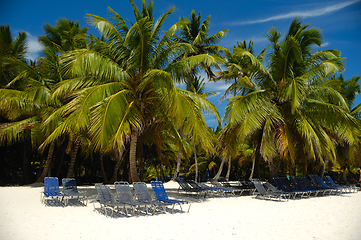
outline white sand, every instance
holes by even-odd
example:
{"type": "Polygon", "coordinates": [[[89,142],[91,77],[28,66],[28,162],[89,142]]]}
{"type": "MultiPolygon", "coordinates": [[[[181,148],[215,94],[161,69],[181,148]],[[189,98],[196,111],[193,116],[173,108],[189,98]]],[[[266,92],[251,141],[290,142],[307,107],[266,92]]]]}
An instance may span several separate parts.
{"type": "MultiPolygon", "coordinates": [[[[49,203],[56,206],[44,206],[40,201],[40,194],[43,188],[31,186],[23,187],[0,187],[0,239],[4,240],[51,239],[168,239],[330,239],[357,240],[361,239],[361,193],[347,194],[339,196],[315,197],[306,199],[283,202],[260,200],[250,196],[214,198],[201,198],[178,193],[176,183],[165,183],[170,198],[185,199],[193,203],[189,213],[178,211],[174,214],[158,212],[153,216],[137,213],[135,217],[127,217],[116,213],[113,219],[93,211],[93,203],[96,196],[96,192],[93,186],[79,187],[79,191],[89,196],[89,205],[85,207],[72,201],[66,208],[49,203]]],[[[184,205],[183,210],[187,209],[188,205],[184,205]]]]}

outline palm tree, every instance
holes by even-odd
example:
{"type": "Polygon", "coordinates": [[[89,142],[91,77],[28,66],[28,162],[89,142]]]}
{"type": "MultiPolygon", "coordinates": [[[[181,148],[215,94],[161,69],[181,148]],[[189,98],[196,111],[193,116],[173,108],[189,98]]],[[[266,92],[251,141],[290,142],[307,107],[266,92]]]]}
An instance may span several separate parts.
{"type": "Polygon", "coordinates": [[[46,47],[54,49],[60,53],[64,53],[64,52],[76,49],[85,48],[87,43],[83,39],[78,37],[80,35],[86,34],[88,29],[87,27],[81,28],[78,21],[74,22],[67,19],[60,19],[56,21],[56,25],[52,26],[47,23],[44,24],[43,29],[45,35],[38,38],[41,43],[46,47]]]}
{"type": "MultiPolygon", "coordinates": [[[[354,107],[354,102],[357,93],[358,95],[361,91],[359,82],[360,78],[359,76],[355,76],[349,80],[345,80],[342,74],[337,77],[336,76],[332,76],[329,83],[337,86],[340,93],[346,101],[348,108],[349,113],[356,118],[358,118],[360,110],[358,109],[361,104],[354,107]]],[[[343,179],[346,183],[347,179],[347,171],[351,164],[355,163],[357,158],[356,156],[360,153],[360,139],[351,144],[340,136],[335,135],[334,137],[336,138],[335,145],[337,158],[337,162],[340,164],[343,175],[343,179]]],[[[326,161],[322,168],[321,176],[323,175],[326,165],[326,161]]],[[[360,121],[358,124],[360,125],[360,121]]]]}
{"type": "Polygon", "coordinates": [[[10,29],[9,25],[1,25],[0,28],[0,88],[9,87],[8,85],[15,77],[18,73],[18,65],[26,61],[25,56],[27,50],[26,45],[26,40],[27,36],[25,32],[19,32],[18,36],[14,40],[13,38],[10,29]]]}
{"type": "MultiPolygon", "coordinates": [[[[242,42],[237,42],[237,45],[233,46],[233,53],[228,50],[225,51],[225,58],[226,60],[224,64],[227,70],[222,70],[215,73],[215,77],[210,80],[215,81],[223,81],[226,83],[232,82],[231,86],[227,89],[221,99],[222,100],[226,98],[229,94],[233,93],[233,96],[240,95],[244,96],[257,85],[256,81],[258,80],[256,73],[252,68],[252,64],[249,58],[240,56],[238,53],[239,49],[248,51],[249,53],[253,54],[253,42],[254,41],[250,40],[247,47],[247,43],[245,40],[242,42]],[[247,88],[252,85],[251,89],[247,88]]],[[[255,58],[262,62],[265,56],[266,47],[255,58]]]]}
{"type": "Polygon", "coordinates": [[[347,105],[341,94],[327,84],[323,84],[324,79],[334,73],[343,70],[343,63],[339,52],[335,50],[326,50],[315,53],[311,52],[314,45],[321,46],[322,35],[319,29],[313,28],[308,29],[309,25],[303,25],[299,19],[295,18],[292,22],[287,35],[284,40],[280,41],[281,35],[276,29],[271,28],[267,35],[270,44],[268,48],[270,51],[267,56],[268,68],[264,67],[258,59],[245,49],[237,49],[237,54],[242,57],[247,57],[259,80],[257,86],[248,86],[252,91],[245,95],[231,98],[225,112],[225,120],[227,124],[223,131],[222,138],[227,141],[231,146],[237,144],[233,139],[234,134],[242,139],[258,136],[256,149],[260,156],[267,161],[269,165],[271,178],[275,175],[273,161],[277,155],[281,155],[283,159],[288,159],[293,165],[297,158],[306,165],[308,159],[335,159],[335,150],[329,133],[337,133],[350,143],[354,143],[359,130],[355,119],[346,111],[347,105]],[[345,122],[341,125],[337,123],[345,122]]]}
{"type": "MultiPolygon", "coordinates": [[[[180,20],[184,25],[180,32],[180,36],[176,37],[178,42],[187,43],[193,47],[192,51],[186,52],[184,56],[195,56],[201,54],[207,54],[220,57],[222,51],[226,51],[226,48],[217,45],[229,30],[222,30],[208,37],[210,21],[210,15],[201,23],[201,15],[200,11],[197,17],[194,10],[193,10],[189,19],[186,17],[181,17],[180,20]]],[[[206,72],[209,77],[214,76],[209,66],[203,63],[201,63],[190,69],[190,71],[184,72],[183,80],[185,81],[187,88],[185,89],[190,90],[192,79],[196,78],[201,66],[206,72]]]]}
{"type": "Polygon", "coordinates": [[[200,138],[205,138],[202,129],[206,125],[200,110],[213,111],[206,102],[190,92],[175,88],[172,77],[182,70],[188,69],[201,62],[208,64],[216,64],[219,59],[206,55],[189,57],[177,62],[172,61],[179,55],[192,50],[191,45],[184,43],[174,43],[173,39],[181,24],[176,23],[167,31],[160,35],[162,26],[167,17],[173,12],[174,8],[161,15],[156,22],[153,17],[153,4],[142,1],[142,9],[140,9],[131,1],[136,21],[129,28],[122,17],[109,7],[111,21],[98,16],[88,14],[89,23],[97,27],[102,35],[102,39],[98,39],[92,36],[85,36],[92,45],[88,48],[66,52],[61,56],[64,74],[73,78],[60,84],[54,93],[58,96],[71,96],[72,100],[66,104],[63,114],[65,120],[48,138],[44,143],[47,144],[60,135],[71,131],[78,132],[87,131],[91,138],[91,143],[97,151],[116,151],[122,147],[126,141],[130,141],[130,170],[132,181],[140,181],[137,171],[136,162],[136,149],[138,138],[146,128],[150,126],[159,119],[172,117],[177,118],[183,125],[185,117],[193,124],[187,130],[200,138]],[[186,109],[181,105],[187,100],[188,106],[191,99],[195,107],[186,109]]]}

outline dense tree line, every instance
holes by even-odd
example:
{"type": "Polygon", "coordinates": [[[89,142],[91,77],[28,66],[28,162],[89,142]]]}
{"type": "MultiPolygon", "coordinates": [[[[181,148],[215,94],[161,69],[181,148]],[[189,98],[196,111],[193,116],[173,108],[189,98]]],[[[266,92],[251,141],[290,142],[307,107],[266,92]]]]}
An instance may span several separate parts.
{"type": "Polygon", "coordinates": [[[210,15],[202,22],[200,13],[192,12],[189,18],[183,16],[167,30],[162,26],[174,9],[170,9],[155,20],[153,13],[153,3],[143,1],[140,9],[130,0],[134,15],[134,23],[128,23],[116,12],[109,7],[110,18],[87,14],[88,23],[96,27],[101,38],[88,33],[88,28],[66,19],[59,19],[55,26],[44,24],[44,35],[38,38],[44,47],[43,56],[34,61],[26,59],[26,33],[22,32],[14,39],[8,26],[0,26],[0,124],[1,184],[42,182],[45,176],[74,177],[81,183],[112,182],[117,180],[146,181],[157,178],[164,180],[184,174],[199,181],[211,177],[225,176],[229,180],[240,174],[247,177],[269,178],[282,174],[342,174],[343,179],[358,178],[358,170],[361,166],[360,155],[360,105],[354,107],[355,96],[360,92],[359,76],[347,80],[341,75],[345,68],[340,52],[334,49],[317,51],[322,45],[322,34],[319,29],[304,24],[295,17],[284,37],[276,28],[271,28],[266,35],[269,45],[258,54],[254,53],[252,41],[237,42],[231,50],[219,45],[227,30],[209,35],[210,15]],[[216,107],[206,99],[213,94],[204,92],[205,80],[200,77],[205,72],[209,81],[222,81],[231,83],[221,100],[228,100],[223,124],[216,107]],[[220,123],[216,129],[207,126],[203,114],[212,114],[220,123]],[[184,83],[186,89],[177,88],[175,83],[184,83]]]}

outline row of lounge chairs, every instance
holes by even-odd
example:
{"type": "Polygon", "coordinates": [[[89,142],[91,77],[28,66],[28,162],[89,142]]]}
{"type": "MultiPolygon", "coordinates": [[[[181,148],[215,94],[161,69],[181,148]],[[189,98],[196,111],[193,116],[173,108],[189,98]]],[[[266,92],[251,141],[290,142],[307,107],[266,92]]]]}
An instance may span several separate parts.
{"type": "MultiPolygon", "coordinates": [[[[110,215],[112,218],[114,211],[124,210],[122,212],[126,215],[134,216],[136,210],[142,211],[148,214],[149,210],[151,210],[153,216],[156,210],[161,210],[166,211],[166,207],[172,205],[171,213],[173,213],[175,205],[178,204],[182,210],[181,204],[189,204],[188,212],[190,209],[190,204],[186,201],[177,200],[169,198],[164,188],[163,183],[158,181],[156,182],[152,182],[151,184],[156,200],[153,200],[149,192],[146,184],[142,182],[133,183],[133,186],[136,193],[136,199],[133,195],[128,182],[115,182],[114,184],[116,192],[116,196],[115,198],[109,186],[101,184],[95,184],[95,188],[97,191],[97,201],[100,205],[99,212],[104,212],[107,216],[107,209],[112,210],[110,215]],[[132,210],[130,215],[127,210],[132,210]]],[[[69,199],[76,199],[83,202],[86,207],[88,200],[86,196],[78,192],[75,179],[71,178],[62,178],[63,192],[60,192],[58,178],[54,177],[46,177],[44,180],[44,190],[41,195],[41,202],[48,206],[48,199],[56,200],[63,205],[68,205],[69,199]]]]}
{"type": "Polygon", "coordinates": [[[148,215],[150,209],[153,216],[156,210],[160,210],[166,212],[167,206],[172,206],[171,213],[173,213],[175,205],[179,205],[182,211],[182,204],[189,204],[188,213],[191,205],[186,201],[171,199],[168,196],[165,190],[162,182],[154,181],[156,182],[151,182],[151,184],[156,200],[152,199],[152,197],[149,192],[147,186],[144,182],[136,182],[132,184],[136,194],[136,199],[133,195],[131,191],[130,186],[128,182],[114,182],[116,192],[117,200],[113,195],[109,186],[104,185],[100,184],[96,184],[95,187],[98,193],[98,197],[97,200],[100,205],[99,212],[105,211],[104,212],[107,217],[107,209],[112,210],[110,215],[112,218],[114,211],[116,211],[124,214],[129,217],[128,210],[129,209],[133,210],[130,216],[134,216],[135,211],[141,211],[148,215]]]}
{"type": "Polygon", "coordinates": [[[86,206],[88,201],[88,197],[78,192],[76,182],[74,178],[66,178],[62,179],[63,191],[64,192],[60,192],[59,187],[59,183],[58,178],[54,177],[47,177],[45,178],[44,179],[44,190],[41,195],[41,202],[47,205],[49,199],[55,199],[64,204],[67,205],[69,200],[74,199],[81,201],[86,206]]]}
{"type": "Polygon", "coordinates": [[[329,195],[333,194],[338,195],[346,193],[353,193],[358,191],[358,187],[346,186],[339,186],[328,176],[322,178],[316,175],[310,175],[309,177],[303,176],[298,177],[294,176],[290,176],[290,179],[283,177],[278,177],[272,178],[277,186],[277,187],[267,182],[262,184],[260,180],[256,179],[252,180],[257,190],[257,196],[264,198],[276,198],[280,201],[282,199],[286,200],[291,199],[296,199],[296,197],[303,198],[307,198],[311,196],[329,195]]]}
{"type": "Polygon", "coordinates": [[[196,194],[200,195],[204,197],[217,195],[218,196],[235,195],[237,194],[242,195],[242,193],[247,192],[250,194],[252,194],[257,190],[252,182],[248,180],[248,181],[241,177],[239,177],[238,183],[234,184],[233,185],[221,176],[218,180],[214,179],[208,179],[208,185],[203,183],[198,183],[192,180],[187,179],[183,178],[177,178],[176,180],[180,186],[178,190],[182,189],[184,192],[189,193],[196,194]]]}

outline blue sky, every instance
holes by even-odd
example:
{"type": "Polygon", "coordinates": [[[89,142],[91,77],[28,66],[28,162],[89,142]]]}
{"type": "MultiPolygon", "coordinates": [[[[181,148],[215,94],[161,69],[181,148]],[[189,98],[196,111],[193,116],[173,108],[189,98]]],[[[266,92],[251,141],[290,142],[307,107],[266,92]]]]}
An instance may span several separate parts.
{"type": "MultiPolygon", "coordinates": [[[[175,5],[175,11],[166,21],[164,28],[166,29],[176,22],[182,16],[190,16],[191,11],[201,12],[203,20],[210,14],[210,35],[224,29],[230,29],[220,45],[230,49],[239,41],[253,39],[255,52],[257,54],[268,44],[264,35],[271,26],[286,34],[291,21],[296,16],[301,18],[303,22],[321,29],[323,33],[323,47],[314,50],[318,51],[325,49],[338,49],[346,59],[346,70],[344,74],[345,78],[349,79],[356,75],[361,75],[361,0],[306,0],[302,1],[290,0],[215,1],[193,0],[172,1],[160,0],[154,0],[155,18],[175,5]]],[[[45,22],[55,26],[57,20],[61,18],[67,18],[73,21],[79,21],[81,26],[88,26],[90,32],[96,35],[96,30],[87,25],[85,17],[87,13],[98,15],[104,17],[108,17],[107,6],[111,7],[125,19],[133,20],[132,8],[128,0],[106,0],[102,1],[96,0],[81,1],[75,0],[50,1],[40,0],[28,1],[19,0],[15,1],[0,1],[0,25],[9,24],[14,37],[19,31],[26,31],[29,37],[28,50],[28,57],[35,59],[42,48],[37,42],[37,37],[43,34],[42,27],[45,22]]],[[[209,100],[216,105],[222,118],[227,101],[218,102],[228,85],[220,83],[206,83],[206,91],[216,92],[218,96],[213,96],[209,100]]],[[[215,118],[206,115],[208,126],[216,126],[215,118]]],[[[361,103],[361,96],[357,96],[356,104],[361,103]]],[[[141,0],[134,0],[140,8],[141,0]]]]}

